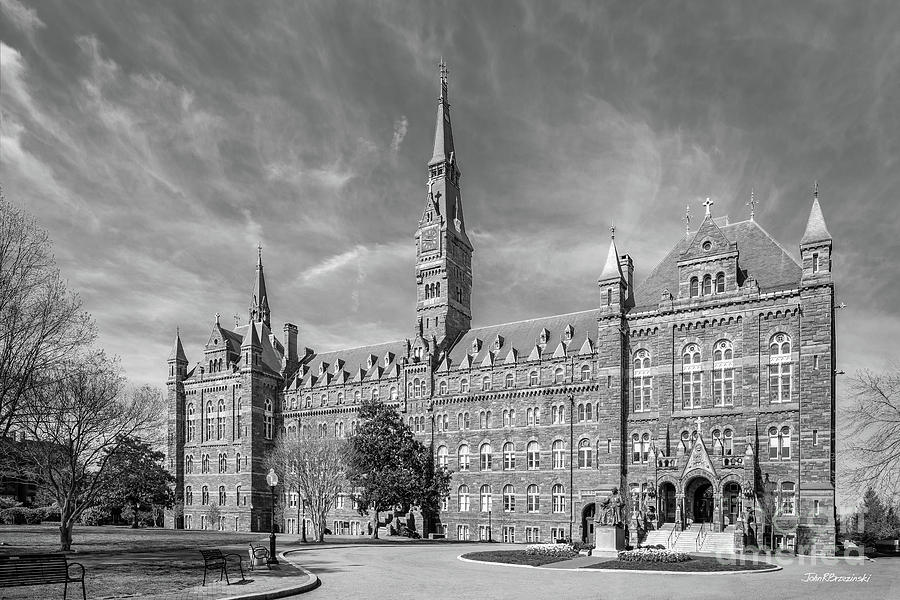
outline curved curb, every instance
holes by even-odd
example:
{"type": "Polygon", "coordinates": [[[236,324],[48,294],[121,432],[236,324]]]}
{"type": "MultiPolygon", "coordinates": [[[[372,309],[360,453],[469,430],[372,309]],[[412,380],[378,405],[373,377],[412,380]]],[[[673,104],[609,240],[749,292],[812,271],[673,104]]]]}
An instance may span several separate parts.
{"type": "Polygon", "coordinates": [[[608,574],[617,573],[652,574],[675,575],[717,575],[740,574],[768,573],[782,570],[782,566],[774,565],[770,568],[749,570],[717,571],[671,571],[649,570],[623,569],[608,569],[581,567],[579,568],[550,568],[545,566],[523,565],[477,560],[465,558],[464,555],[460,555],[456,558],[461,561],[478,564],[535,569],[541,569],[551,571],[576,572],[595,572],[608,574]]]}
{"type": "Polygon", "coordinates": [[[295,563],[287,558],[286,554],[292,551],[279,552],[279,559],[288,562],[307,576],[310,579],[303,584],[294,586],[279,588],[271,590],[226,597],[219,600],[270,600],[299,594],[313,590],[321,584],[321,582],[317,575],[300,565],[295,563]]]}

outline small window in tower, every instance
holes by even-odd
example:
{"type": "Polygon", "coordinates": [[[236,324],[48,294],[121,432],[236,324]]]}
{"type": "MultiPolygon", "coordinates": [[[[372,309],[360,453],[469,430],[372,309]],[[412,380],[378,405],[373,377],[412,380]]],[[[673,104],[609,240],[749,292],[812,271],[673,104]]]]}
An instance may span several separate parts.
{"type": "Polygon", "coordinates": [[[813,273],[815,273],[819,272],[819,253],[813,253],[812,258],[812,269],[813,273]]]}
{"type": "Polygon", "coordinates": [[[813,429],[812,434],[812,443],[813,447],[818,445],[818,433],[817,429],[813,429]]]}
{"type": "Polygon", "coordinates": [[[819,363],[819,359],[820,359],[819,355],[814,355],[814,369],[817,370],[820,368],[819,363]]]}

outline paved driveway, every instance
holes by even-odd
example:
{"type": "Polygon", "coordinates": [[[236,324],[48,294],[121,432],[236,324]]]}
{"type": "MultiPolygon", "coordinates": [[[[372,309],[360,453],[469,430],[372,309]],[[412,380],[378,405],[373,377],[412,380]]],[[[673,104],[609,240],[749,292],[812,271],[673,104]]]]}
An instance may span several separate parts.
{"type": "Polygon", "coordinates": [[[484,549],[502,549],[516,546],[467,544],[338,546],[303,549],[294,554],[304,566],[316,572],[322,580],[322,587],[303,595],[304,600],[365,598],[404,599],[524,599],[677,598],[703,599],[794,598],[900,598],[900,559],[881,559],[866,562],[829,559],[806,559],[776,560],[785,570],[772,573],[711,575],[663,575],[615,573],[592,570],[573,572],[467,563],[456,559],[459,554],[484,549]],[[871,576],[867,583],[805,582],[806,573],[871,576]]]}

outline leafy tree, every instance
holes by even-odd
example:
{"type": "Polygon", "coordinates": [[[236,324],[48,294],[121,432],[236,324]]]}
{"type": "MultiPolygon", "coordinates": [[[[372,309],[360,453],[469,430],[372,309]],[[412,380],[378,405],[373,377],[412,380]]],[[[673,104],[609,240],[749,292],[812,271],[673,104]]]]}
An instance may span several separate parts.
{"type": "Polygon", "coordinates": [[[207,522],[209,528],[215,530],[219,528],[219,524],[221,512],[220,508],[217,502],[211,502],[206,512],[207,522]]]}
{"type": "Polygon", "coordinates": [[[109,359],[102,351],[74,357],[56,368],[46,384],[35,387],[25,403],[18,419],[30,438],[28,443],[16,444],[19,460],[60,507],[60,551],[71,551],[73,527],[85,510],[97,505],[114,482],[110,461],[127,439],[159,426],[163,414],[161,393],[151,388],[143,387],[131,392],[127,390],[116,361],[109,359]]]}
{"type": "Polygon", "coordinates": [[[23,400],[34,386],[50,384],[60,365],[78,348],[91,343],[96,338],[96,329],[88,314],[83,311],[80,298],[68,290],[55,265],[49,236],[30,215],[6,199],[0,190],[0,437],[6,437],[14,425],[23,400]]]}
{"type": "MultiPolygon", "coordinates": [[[[315,436],[306,429],[301,428],[297,434],[281,436],[267,458],[267,466],[276,470],[286,491],[299,493],[309,509],[315,537],[319,542],[323,541],[326,527],[326,515],[332,509],[336,497],[345,485],[344,468],[344,461],[347,451],[347,444],[344,439],[315,436]]],[[[301,501],[298,505],[298,523],[301,518],[301,501]]],[[[283,512],[286,518],[288,508],[284,507],[283,512]]]]}
{"type": "Polygon", "coordinates": [[[900,493],[900,366],[894,365],[890,372],[878,373],[867,370],[858,371],[850,383],[854,401],[850,408],[846,410],[850,427],[845,439],[852,440],[847,447],[849,457],[848,480],[860,490],[872,488],[882,491],[885,495],[895,497],[900,493]]]}
{"type": "Polygon", "coordinates": [[[434,469],[431,451],[416,439],[397,411],[376,400],[362,404],[359,414],[362,421],[356,432],[350,439],[347,461],[347,477],[360,513],[372,515],[372,538],[378,538],[379,513],[398,507],[405,509],[416,506],[422,508],[423,512],[436,514],[440,500],[449,490],[450,472],[445,468],[434,469]]]}
{"type": "Polygon", "coordinates": [[[897,534],[897,520],[892,508],[885,505],[873,488],[869,488],[864,495],[859,511],[854,515],[851,530],[851,539],[860,542],[865,546],[872,546],[878,540],[892,537],[897,534]]]}
{"type": "Polygon", "coordinates": [[[132,528],[139,528],[141,510],[151,510],[156,507],[171,508],[174,504],[174,493],[170,486],[176,479],[163,467],[165,454],[152,448],[148,443],[132,437],[125,437],[109,457],[108,466],[111,484],[104,494],[104,504],[110,508],[129,507],[132,518],[132,528]]]}

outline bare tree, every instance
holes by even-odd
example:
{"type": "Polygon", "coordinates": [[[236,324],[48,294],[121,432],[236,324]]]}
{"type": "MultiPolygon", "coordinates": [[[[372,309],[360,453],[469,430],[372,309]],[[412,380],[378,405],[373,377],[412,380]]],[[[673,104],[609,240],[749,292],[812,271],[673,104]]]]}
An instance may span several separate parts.
{"type": "Polygon", "coordinates": [[[46,383],[36,386],[23,403],[17,421],[26,431],[30,440],[16,445],[21,464],[32,472],[39,485],[44,486],[60,507],[60,550],[71,551],[73,526],[85,510],[97,504],[115,476],[110,460],[129,437],[139,437],[141,433],[161,425],[162,398],[158,391],[150,387],[128,390],[115,360],[111,360],[101,350],[69,360],[53,370],[46,383]]]}
{"type": "Polygon", "coordinates": [[[900,366],[892,365],[889,372],[877,373],[867,370],[858,371],[851,381],[851,391],[853,395],[853,404],[846,410],[849,426],[847,449],[850,459],[850,465],[847,469],[848,481],[859,488],[860,494],[870,487],[880,491],[887,497],[896,496],[900,491],[900,366]]]}
{"type": "Polygon", "coordinates": [[[327,515],[345,484],[343,460],[346,452],[346,441],[339,438],[329,438],[314,436],[308,430],[301,428],[299,432],[280,437],[267,459],[267,465],[283,475],[282,480],[286,490],[296,490],[301,496],[301,504],[305,500],[309,508],[315,538],[320,542],[324,540],[327,515]]]}
{"type": "Polygon", "coordinates": [[[0,191],[0,436],[6,437],[13,425],[18,408],[29,389],[40,382],[48,382],[50,373],[76,349],[92,342],[97,335],[92,320],[83,310],[80,298],[68,290],[57,269],[50,248],[51,243],[47,232],[39,227],[33,218],[4,198],[0,191]]]}

